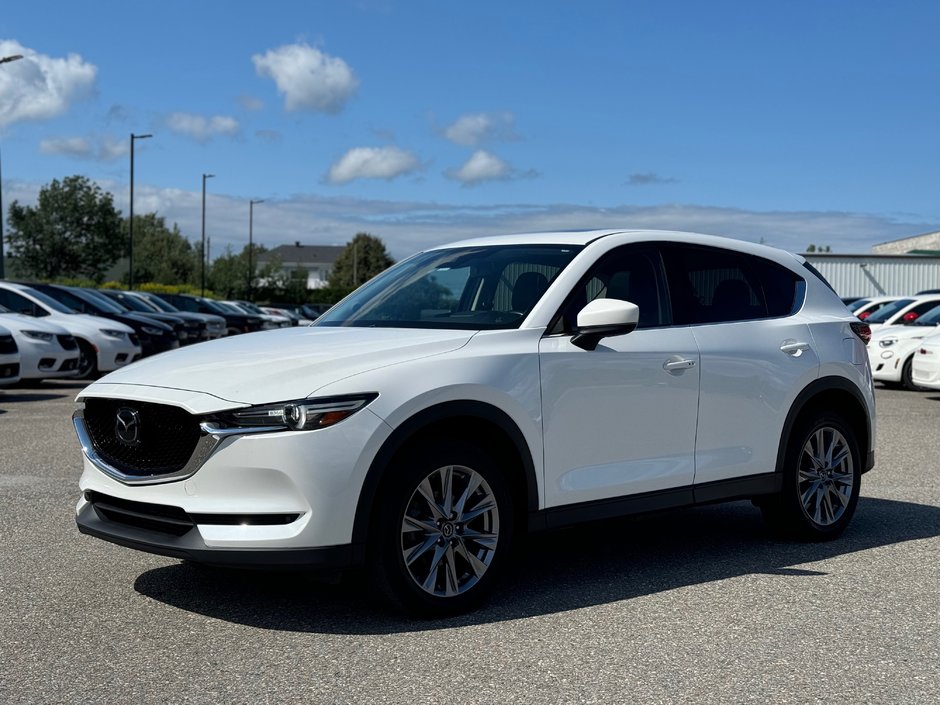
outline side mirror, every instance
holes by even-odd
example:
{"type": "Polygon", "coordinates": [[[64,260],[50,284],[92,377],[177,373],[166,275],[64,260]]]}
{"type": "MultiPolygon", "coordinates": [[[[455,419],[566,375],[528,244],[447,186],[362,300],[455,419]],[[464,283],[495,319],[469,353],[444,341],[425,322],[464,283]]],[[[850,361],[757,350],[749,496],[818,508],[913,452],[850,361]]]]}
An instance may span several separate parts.
{"type": "Polygon", "coordinates": [[[570,342],[585,350],[594,350],[602,338],[623,335],[632,332],[637,326],[639,318],[639,308],[634,304],[623,300],[601,298],[591,301],[577,314],[577,331],[570,342]]]}

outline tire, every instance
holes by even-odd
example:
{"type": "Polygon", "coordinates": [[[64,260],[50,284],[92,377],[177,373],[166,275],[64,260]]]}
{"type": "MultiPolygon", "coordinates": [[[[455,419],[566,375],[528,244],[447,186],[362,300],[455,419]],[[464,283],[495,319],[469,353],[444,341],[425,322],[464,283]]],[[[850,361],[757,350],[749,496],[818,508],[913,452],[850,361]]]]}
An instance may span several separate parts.
{"type": "Polygon", "coordinates": [[[850,523],[858,501],[861,477],[861,457],[856,438],[850,427],[840,416],[830,413],[820,413],[807,419],[796,427],[790,437],[782,470],[782,488],[780,494],[761,503],[761,508],[768,523],[783,534],[803,540],[826,540],[838,537],[850,523]]]}
{"type": "Polygon", "coordinates": [[[75,376],[79,379],[93,379],[97,378],[99,374],[97,360],[97,353],[91,344],[84,340],[78,339],[78,344],[80,353],[78,365],[78,374],[75,376]]]}
{"type": "Polygon", "coordinates": [[[913,391],[928,391],[928,390],[915,384],[912,377],[912,372],[913,354],[905,362],[902,368],[901,377],[901,383],[906,390],[913,391]]]}
{"type": "Polygon", "coordinates": [[[498,463],[486,453],[472,444],[458,440],[439,439],[400,457],[394,464],[379,496],[381,500],[370,543],[370,568],[381,596],[398,608],[419,616],[436,617],[460,613],[476,607],[490,591],[506,563],[513,534],[513,506],[509,487],[498,463]]]}

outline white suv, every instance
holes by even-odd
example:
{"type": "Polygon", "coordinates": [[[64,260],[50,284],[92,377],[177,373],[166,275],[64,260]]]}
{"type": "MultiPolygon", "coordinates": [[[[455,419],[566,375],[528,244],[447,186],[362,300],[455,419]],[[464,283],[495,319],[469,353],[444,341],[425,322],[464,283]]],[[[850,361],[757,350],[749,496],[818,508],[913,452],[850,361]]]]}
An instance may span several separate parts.
{"type": "Polygon", "coordinates": [[[522,235],[469,241],[425,251],[384,272],[308,326],[216,341],[144,360],[86,387],[74,419],[85,457],[77,519],[80,531],[132,548],[212,564],[287,566],[367,566],[375,587],[412,612],[443,614],[470,608],[486,593],[507,563],[513,535],[594,519],[724,500],[753,499],[775,525],[808,539],[834,538],[848,525],[856,507],[862,473],[873,467],[874,399],[864,339],[868,331],[803,258],[764,246],[694,234],[648,231],[607,231],[522,235]]]}

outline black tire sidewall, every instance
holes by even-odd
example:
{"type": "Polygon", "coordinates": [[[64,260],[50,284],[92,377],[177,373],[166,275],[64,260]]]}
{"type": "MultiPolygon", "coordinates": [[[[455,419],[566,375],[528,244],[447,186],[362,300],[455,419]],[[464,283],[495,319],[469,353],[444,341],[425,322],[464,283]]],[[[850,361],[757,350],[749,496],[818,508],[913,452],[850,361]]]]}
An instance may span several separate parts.
{"type": "Polygon", "coordinates": [[[840,416],[829,413],[821,413],[814,416],[798,426],[791,435],[785,458],[782,480],[783,484],[780,502],[782,528],[800,538],[814,540],[824,540],[837,537],[844,531],[853,517],[860,494],[861,472],[861,456],[856,437],[851,428],[840,416]],[[799,486],[799,463],[803,448],[809,438],[822,428],[832,428],[842,434],[849,446],[852,458],[853,474],[853,486],[848,505],[840,518],[829,525],[820,525],[807,516],[803,508],[799,486]]]}
{"type": "Polygon", "coordinates": [[[503,570],[508,558],[514,529],[512,497],[503,470],[491,456],[475,445],[461,440],[436,439],[400,454],[390,468],[377,500],[378,510],[370,545],[370,565],[381,593],[393,603],[413,614],[430,617],[462,613],[477,606],[487,595],[503,570]],[[449,598],[431,595],[415,584],[405,565],[401,550],[401,524],[407,505],[419,483],[436,470],[445,465],[461,465],[472,469],[485,479],[496,499],[499,516],[499,539],[492,561],[479,582],[466,592],[449,598]]]}

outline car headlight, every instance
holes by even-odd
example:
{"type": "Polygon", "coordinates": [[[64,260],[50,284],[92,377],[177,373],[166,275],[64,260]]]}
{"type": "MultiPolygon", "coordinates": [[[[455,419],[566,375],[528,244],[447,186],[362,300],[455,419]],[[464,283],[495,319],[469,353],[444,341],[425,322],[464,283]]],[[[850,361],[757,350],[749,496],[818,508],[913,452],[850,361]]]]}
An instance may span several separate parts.
{"type": "Polygon", "coordinates": [[[26,336],[33,339],[40,340],[47,342],[51,342],[54,338],[54,334],[46,332],[41,331],[23,330],[22,333],[26,336]]]}
{"type": "Polygon", "coordinates": [[[100,332],[104,335],[111,338],[118,339],[125,339],[127,334],[123,331],[111,329],[100,329],[100,332]]]}
{"type": "Polygon", "coordinates": [[[879,340],[879,346],[883,348],[890,347],[897,343],[899,339],[896,337],[889,337],[879,340]]]}
{"type": "Polygon", "coordinates": [[[299,431],[324,428],[337,424],[363,408],[376,398],[378,393],[363,394],[339,397],[327,397],[316,399],[304,399],[273,404],[255,406],[218,415],[212,420],[221,422],[227,427],[271,427],[272,430],[287,429],[299,431]]]}
{"type": "Polygon", "coordinates": [[[151,336],[162,336],[164,332],[163,330],[158,328],[147,326],[142,326],[141,329],[143,332],[151,336]]]}

